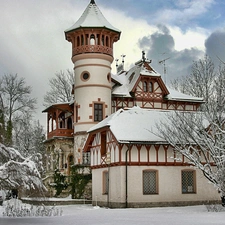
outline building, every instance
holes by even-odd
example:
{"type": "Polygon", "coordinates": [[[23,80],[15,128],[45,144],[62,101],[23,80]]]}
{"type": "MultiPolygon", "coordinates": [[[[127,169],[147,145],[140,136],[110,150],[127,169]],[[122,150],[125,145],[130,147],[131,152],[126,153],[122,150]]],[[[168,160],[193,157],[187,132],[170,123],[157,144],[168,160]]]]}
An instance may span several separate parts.
{"type": "Polygon", "coordinates": [[[203,99],[186,95],[170,89],[166,86],[161,77],[151,66],[151,61],[146,59],[144,51],[141,59],[128,71],[124,70],[123,64],[117,66],[117,75],[111,74],[111,65],[113,61],[113,44],[119,40],[121,32],[107,21],[99,9],[94,0],[91,0],[81,17],[73,26],[65,31],[66,40],[72,43],[72,60],[74,64],[74,75],[75,79],[74,90],[74,101],[70,103],[55,104],[44,110],[48,115],[48,131],[47,150],[51,156],[51,163],[49,171],[53,170],[55,162],[64,174],[69,174],[71,164],[90,164],[92,171],[92,190],[93,202],[101,206],[118,207],[137,207],[152,206],[197,204],[220,199],[217,193],[198,170],[189,168],[184,158],[178,161],[172,148],[152,131],[156,122],[161,120],[164,115],[176,110],[191,112],[196,111],[203,102],[203,99]]]}

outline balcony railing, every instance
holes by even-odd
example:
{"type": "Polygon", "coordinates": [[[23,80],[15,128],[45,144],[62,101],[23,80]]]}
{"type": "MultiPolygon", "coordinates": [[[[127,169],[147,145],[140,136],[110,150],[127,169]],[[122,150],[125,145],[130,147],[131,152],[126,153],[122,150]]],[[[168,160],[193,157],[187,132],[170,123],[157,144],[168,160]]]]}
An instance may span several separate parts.
{"type": "Polygon", "coordinates": [[[84,45],[74,48],[73,49],[73,56],[76,55],[84,53],[101,53],[113,56],[113,49],[109,47],[100,45],[84,45]]]}
{"type": "Polygon", "coordinates": [[[53,137],[73,137],[73,131],[74,133],[73,129],[57,129],[55,130],[54,130],[50,132],[47,134],[47,138],[49,139],[53,137]]]}

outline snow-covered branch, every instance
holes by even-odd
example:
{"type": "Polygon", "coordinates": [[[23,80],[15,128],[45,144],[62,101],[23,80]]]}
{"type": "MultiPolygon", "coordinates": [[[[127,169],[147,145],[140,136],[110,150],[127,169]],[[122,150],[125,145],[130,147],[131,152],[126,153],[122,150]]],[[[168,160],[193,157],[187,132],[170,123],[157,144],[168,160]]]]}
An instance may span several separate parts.
{"type": "Polygon", "coordinates": [[[42,182],[40,172],[42,169],[41,159],[41,155],[39,154],[34,155],[31,157],[24,158],[18,151],[12,148],[7,147],[0,143],[0,189],[19,189],[28,190],[35,189],[41,191],[45,191],[46,189],[42,182]]]}

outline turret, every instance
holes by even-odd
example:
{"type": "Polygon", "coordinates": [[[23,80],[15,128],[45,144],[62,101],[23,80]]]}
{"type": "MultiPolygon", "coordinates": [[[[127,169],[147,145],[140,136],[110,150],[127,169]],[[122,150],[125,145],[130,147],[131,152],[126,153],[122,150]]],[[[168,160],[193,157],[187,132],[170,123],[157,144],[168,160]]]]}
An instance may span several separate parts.
{"type": "MultiPolygon", "coordinates": [[[[111,65],[113,61],[113,43],[119,40],[121,32],[110,24],[105,18],[99,9],[94,0],[92,0],[89,4],[80,18],[74,25],[65,31],[66,40],[72,43],[72,61],[74,64],[74,73],[75,79],[74,92],[75,98],[74,107],[75,137],[75,152],[80,153],[82,150],[82,146],[87,134],[86,132],[90,127],[104,119],[107,116],[111,114],[111,65]]],[[[82,160],[80,154],[77,154],[79,159],[78,161],[82,160]]]]}

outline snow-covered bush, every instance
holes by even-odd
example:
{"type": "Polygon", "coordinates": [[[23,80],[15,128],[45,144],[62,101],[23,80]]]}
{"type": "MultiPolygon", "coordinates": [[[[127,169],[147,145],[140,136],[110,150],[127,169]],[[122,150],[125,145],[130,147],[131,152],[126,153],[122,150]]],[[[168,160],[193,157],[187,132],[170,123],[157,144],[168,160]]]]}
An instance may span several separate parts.
{"type": "Polygon", "coordinates": [[[40,173],[42,169],[42,165],[41,154],[37,154],[26,158],[21,155],[17,150],[13,148],[7,147],[0,143],[0,189],[11,190],[11,189],[26,190],[30,190],[34,189],[38,191],[42,192],[46,190],[45,186],[43,185],[40,173]]]}

